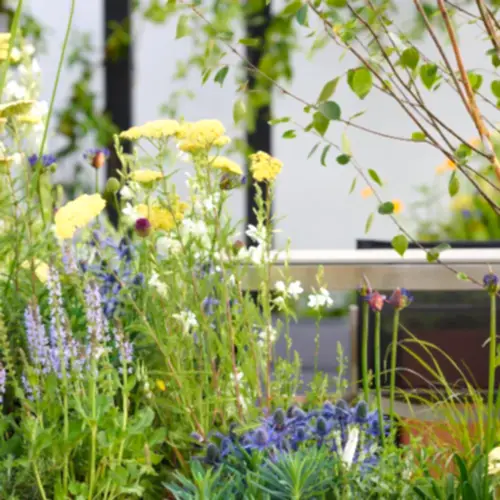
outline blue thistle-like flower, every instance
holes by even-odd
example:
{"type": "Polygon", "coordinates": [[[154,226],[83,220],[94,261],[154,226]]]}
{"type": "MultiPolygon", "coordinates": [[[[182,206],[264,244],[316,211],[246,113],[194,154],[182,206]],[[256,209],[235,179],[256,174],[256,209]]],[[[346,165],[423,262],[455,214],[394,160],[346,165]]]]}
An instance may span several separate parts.
{"type": "Polygon", "coordinates": [[[54,155],[50,154],[43,154],[40,160],[38,154],[34,154],[28,157],[28,161],[31,167],[34,167],[40,162],[44,168],[46,168],[50,167],[56,163],[56,158],[54,155]]]}
{"type": "Polygon", "coordinates": [[[492,272],[491,272],[483,276],[483,285],[486,290],[491,294],[496,294],[499,288],[499,280],[498,275],[492,272]]]}
{"type": "Polygon", "coordinates": [[[401,310],[409,306],[413,301],[413,297],[409,291],[405,288],[397,288],[392,294],[390,298],[389,298],[387,302],[392,305],[396,309],[401,310]]]}

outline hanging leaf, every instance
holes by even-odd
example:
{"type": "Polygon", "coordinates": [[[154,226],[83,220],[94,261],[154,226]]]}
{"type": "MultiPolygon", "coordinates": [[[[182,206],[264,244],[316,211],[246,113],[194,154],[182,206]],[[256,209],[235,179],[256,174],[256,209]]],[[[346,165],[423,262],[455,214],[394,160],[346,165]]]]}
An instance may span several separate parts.
{"type": "Polygon", "coordinates": [[[188,23],[188,16],[183,14],[179,17],[176,28],[176,39],[179,39],[189,34],[190,33],[190,29],[188,23]]]}
{"type": "Polygon", "coordinates": [[[243,100],[239,99],[234,103],[233,108],[233,120],[236,125],[246,117],[246,106],[243,100]]]}
{"type": "Polygon", "coordinates": [[[394,211],[394,204],[391,202],[385,202],[378,206],[378,213],[384,215],[389,215],[393,213],[394,211]]]}
{"type": "Polygon", "coordinates": [[[351,158],[350,156],[345,154],[342,154],[336,157],[337,164],[338,162],[340,165],[344,165],[348,164],[351,158]]]}
{"type": "Polygon", "coordinates": [[[412,133],[411,138],[413,141],[418,142],[423,142],[426,140],[426,136],[425,133],[419,131],[417,132],[412,133]]]}
{"type": "Polygon", "coordinates": [[[337,103],[333,101],[327,101],[320,104],[318,108],[323,115],[330,120],[339,120],[341,116],[341,109],[337,103]]]}
{"type": "Polygon", "coordinates": [[[261,45],[261,40],[257,38],[242,38],[238,40],[239,44],[250,47],[257,48],[261,45]]]}
{"type": "Polygon", "coordinates": [[[318,98],[318,103],[326,101],[333,95],[335,91],[339,81],[338,77],[334,79],[327,82],[322,89],[318,98]]]}
{"type": "Polygon", "coordinates": [[[282,136],[283,138],[287,139],[291,139],[296,137],[296,131],[292,129],[285,131],[282,136]]]}
{"type": "Polygon", "coordinates": [[[422,81],[427,89],[431,90],[433,86],[438,80],[438,69],[437,65],[430,63],[421,66],[420,71],[420,76],[422,81]]]}
{"type": "Polygon", "coordinates": [[[317,150],[321,143],[319,142],[317,143],[316,143],[310,151],[307,158],[311,158],[317,150]]]}
{"type": "Polygon", "coordinates": [[[229,70],[229,68],[228,66],[224,66],[217,72],[214,78],[214,81],[218,83],[222,86],[227,75],[229,70]]]}
{"type": "Polygon", "coordinates": [[[323,150],[321,156],[321,162],[322,166],[326,167],[326,158],[329,151],[331,147],[331,145],[327,145],[323,150]]]}
{"type": "Polygon", "coordinates": [[[373,85],[371,72],[367,68],[363,67],[360,67],[353,70],[349,70],[348,75],[348,83],[350,87],[353,91],[360,99],[364,99],[369,93],[373,85]]]}
{"type": "Polygon", "coordinates": [[[341,148],[342,152],[350,156],[352,156],[352,152],[350,142],[346,132],[343,132],[341,138],[341,148]]]}
{"type": "Polygon", "coordinates": [[[273,126],[282,123],[286,123],[290,121],[290,117],[283,117],[281,118],[275,118],[268,121],[268,124],[273,126]]]}
{"type": "Polygon", "coordinates": [[[365,233],[366,235],[369,231],[372,225],[374,217],[374,213],[372,213],[368,216],[367,220],[365,224],[365,233]]]}
{"type": "Polygon", "coordinates": [[[391,244],[394,249],[399,255],[404,256],[405,253],[408,248],[409,244],[409,242],[407,238],[404,234],[400,234],[400,235],[395,236],[392,240],[391,244]]]}
{"type": "Polygon", "coordinates": [[[455,171],[451,174],[448,186],[448,190],[450,195],[450,197],[454,197],[459,191],[460,187],[459,179],[455,171]]]}
{"type": "Polygon", "coordinates": [[[470,280],[467,274],[463,272],[458,272],[457,275],[457,279],[464,281],[470,281],[470,280]]]}
{"type": "Polygon", "coordinates": [[[383,185],[383,184],[379,176],[376,171],[372,169],[368,169],[368,173],[372,180],[382,187],[383,185]]]}
{"type": "Polygon", "coordinates": [[[443,243],[429,250],[426,255],[428,263],[429,262],[435,262],[440,259],[439,258],[441,253],[446,250],[451,248],[449,244],[443,243]]]}
{"type": "Polygon", "coordinates": [[[405,49],[402,54],[399,61],[402,66],[407,67],[413,70],[415,70],[418,65],[420,58],[419,51],[414,47],[410,47],[412,48],[405,49]]]}
{"type": "Polygon", "coordinates": [[[330,122],[328,118],[324,116],[324,114],[318,111],[319,112],[314,113],[313,118],[313,126],[316,131],[322,136],[325,134],[328,128],[330,122]]]}
{"type": "Polygon", "coordinates": [[[296,16],[297,21],[300,25],[307,26],[308,5],[306,4],[305,4],[297,11],[296,16]]]}
{"type": "Polygon", "coordinates": [[[469,82],[471,86],[473,91],[476,92],[480,89],[481,85],[482,85],[483,79],[482,75],[469,71],[467,74],[469,82]]]}
{"type": "Polygon", "coordinates": [[[357,182],[357,177],[355,177],[352,182],[350,187],[349,194],[353,194],[352,193],[354,190],[356,186],[357,182]]]}
{"type": "Polygon", "coordinates": [[[495,80],[491,82],[491,90],[494,96],[498,98],[500,98],[500,80],[495,80]]]}

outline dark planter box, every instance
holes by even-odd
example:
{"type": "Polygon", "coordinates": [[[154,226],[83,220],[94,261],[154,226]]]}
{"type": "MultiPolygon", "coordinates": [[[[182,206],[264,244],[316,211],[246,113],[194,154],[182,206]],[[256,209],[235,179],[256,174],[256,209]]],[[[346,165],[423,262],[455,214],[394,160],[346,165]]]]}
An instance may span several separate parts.
{"type": "MultiPolygon", "coordinates": [[[[451,292],[431,291],[413,292],[415,302],[401,313],[401,323],[418,339],[433,344],[449,356],[463,372],[475,388],[485,390],[488,384],[488,346],[483,344],[489,339],[489,299],[486,293],[479,289],[475,291],[455,291],[451,292]]],[[[427,390],[435,388],[436,381],[421,364],[409,353],[399,347],[397,363],[398,368],[397,385],[399,389],[427,390]]],[[[391,358],[387,355],[392,335],[392,309],[387,305],[382,314],[381,334],[382,366],[385,360],[388,364],[391,358]]],[[[432,352],[449,384],[458,389],[463,387],[463,377],[453,364],[437,351],[432,352]]],[[[449,243],[452,248],[500,248],[500,242],[482,242],[458,241],[449,243]]],[[[384,249],[391,248],[391,243],[387,241],[367,240],[358,240],[357,249],[384,249]]],[[[434,367],[431,357],[417,343],[407,344],[412,349],[413,353],[434,367]]],[[[374,361],[373,340],[373,314],[371,314],[369,340],[369,368],[373,370],[374,361]]],[[[403,341],[412,337],[400,329],[398,338],[403,341]]],[[[424,242],[423,247],[432,248],[442,242],[424,242]]],[[[393,290],[378,290],[389,297],[393,290]]],[[[358,334],[361,347],[361,321],[358,334]]],[[[500,374],[497,370],[497,383],[500,383],[500,374]]],[[[419,248],[414,244],[410,244],[410,248],[419,248]]]]}

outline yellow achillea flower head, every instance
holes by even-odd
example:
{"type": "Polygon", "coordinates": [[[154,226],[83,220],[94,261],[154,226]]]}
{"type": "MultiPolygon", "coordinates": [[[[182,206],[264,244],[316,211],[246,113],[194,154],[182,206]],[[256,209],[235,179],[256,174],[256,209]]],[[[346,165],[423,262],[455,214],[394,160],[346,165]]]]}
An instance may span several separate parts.
{"type": "Polygon", "coordinates": [[[34,100],[19,100],[17,101],[13,101],[8,103],[0,104],[0,117],[6,118],[18,115],[24,115],[28,114],[35,102],[34,100]]]}
{"type": "Polygon", "coordinates": [[[143,138],[158,139],[166,138],[176,136],[179,131],[180,127],[179,123],[175,120],[157,120],[148,122],[140,126],[134,126],[127,130],[120,133],[119,137],[123,139],[136,140],[143,138]]]}
{"type": "Polygon", "coordinates": [[[230,142],[230,138],[225,135],[225,129],[221,122],[217,120],[201,120],[196,122],[183,124],[180,128],[178,135],[180,141],[178,145],[179,149],[184,152],[193,153],[209,149],[213,147],[220,147],[224,146],[230,142]]]}
{"type": "Polygon", "coordinates": [[[391,201],[394,207],[393,212],[395,214],[402,212],[404,206],[401,200],[395,199],[391,200],[391,201]]]}
{"type": "Polygon", "coordinates": [[[456,169],[456,165],[453,161],[448,158],[445,161],[436,168],[436,173],[440,175],[448,171],[452,171],[456,169]]]}
{"type": "Polygon", "coordinates": [[[250,168],[253,177],[257,182],[268,181],[273,181],[281,171],[283,163],[279,160],[262,151],[260,151],[249,156],[251,163],[250,168]]]}
{"type": "Polygon", "coordinates": [[[151,208],[144,204],[141,204],[136,207],[137,212],[143,217],[148,219],[153,230],[158,230],[169,231],[175,228],[177,222],[183,219],[187,204],[183,202],[181,202],[177,199],[171,208],[169,208],[158,205],[153,205],[151,208]]]}
{"type": "Polygon", "coordinates": [[[156,382],[156,386],[159,390],[163,392],[166,391],[166,386],[164,381],[160,379],[157,379],[156,382]]]}
{"type": "Polygon", "coordinates": [[[132,172],[131,172],[129,177],[132,181],[137,182],[141,184],[150,184],[161,179],[165,176],[160,172],[152,170],[137,170],[132,172]]]}
{"type": "MultiPolygon", "coordinates": [[[[48,277],[49,271],[49,266],[44,262],[35,258],[33,263],[34,267],[34,271],[36,276],[42,283],[46,283],[48,277]]],[[[31,261],[26,261],[20,266],[24,269],[31,270],[32,266],[31,261]]]]}
{"type": "Polygon", "coordinates": [[[68,239],[72,238],[77,229],[85,227],[89,222],[100,214],[104,208],[106,204],[105,200],[98,194],[89,195],[83,194],[74,200],[69,202],[57,211],[55,217],[55,232],[57,237],[61,239],[68,239]]]}
{"type": "Polygon", "coordinates": [[[500,473],[500,447],[495,447],[497,448],[492,449],[488,455],[488,474],[491,475],[496,475],[500,473]]]}
{"type": "Polygon", "coordinates": [[[373,195],[373,190],[371,187],[367,186],[361,190],[361,196],[364,200],[365,199],[373,195]]]}
{"type": "Polygon", "coordinates": [[[209,157],[210,166],[221,170],[225,172],[234,174],[239,175],[243,174],[241,167],[235,162],[226,157],[220,156],[214,157],[209,157]]]}

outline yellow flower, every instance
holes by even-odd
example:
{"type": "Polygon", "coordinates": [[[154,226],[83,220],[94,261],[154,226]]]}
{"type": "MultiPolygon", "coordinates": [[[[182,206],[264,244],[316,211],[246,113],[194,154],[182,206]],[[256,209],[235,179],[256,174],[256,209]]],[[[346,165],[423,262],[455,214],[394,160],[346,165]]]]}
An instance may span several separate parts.
{"type": "Polygon", "coordinates": [[[273,181],[281,171],[283,163],[279,160],[262,151],[260,151],[249,156],[251,162],[250,169],[255,180],[259,182],[264,181],[273,181]]]}
{"type": "Polygon", "coordinates": [[[83,194],[74,200],[69,202],[57,211],[55,217],[55,232],[58,238],[63,239],[68,239],[72,238],[76,230],[85,227],[89,222],[100,214],[104,208],[106,204],[105,200],[98,194],[89,195],[83,194]]]}
{"type": "Polygon", "coordinates": [[[402,211],[404,206],[401,200],[395,199],[391,200],[391,201],[394,207],[393,212],[393,213],[397,214],[401,212],[402,211]]]}
{"type": "Polygon", "coordinates": [[[458,195],[453,198],[451,202],[451,209],[455,211],[461,211],[468,208],[472,206],[473,202],[473,197],[470,195],[458,195]]]}
{"type": "Polygon", "coordinates": [[[18,116],[17,119],[20,123],[25,124],[37,124],[42,122],[42,120],[41,116],[33,115],[28,115],[30,114],[26,115],[18,116]]]}
{"type": "Polygon", "coordinates": [[[500,447],[495,447],[497,448],[492,449],[489,454],[488,457],[488,474],[491,475],[495,475],[499,473],[500,473],[500,447]]]}
{"type": "Polygon", "coordinates": [[[15,158],[14,156],[0,156],[0,173],[7,173],[13,162],[14,162],[15,158]]]}
{"type": "Polygon", "coordinates": [[[180,127],[179,123],[174,120],[158,120],[154,121],[148,122],[140,126],[134,126],[127,130],[120,133],[120,139],[137,140],[143,138],[157,139],[166,138],[173,136],[176,136],[179,131],[180,127]]]}
{"type": "MultiPolygon", "coordinates": [[[[36,277],[43,283],[46,283],[48,277],[49,271],[49,266],[44,262],[34,258],[33,264],[35,269],[34,269],[36,277]]],[[[26,261],[20,266],[24,269],[31,269],[31,261],[26,261]]]]}
{"type": "Polygon", "coordinates": [[[8,103],[0,104],[0,117],[6,118],[18,115],[26,115],[30,111],[32,107],[36,102],[32,100],[19,100],[17,101],[13,101],[8,103]]]}
{"type": "Polygon", "coordinates": [[[150,184],[154,182],[163,178],[165,176],[161,172],[150,170],[137,170],[130,173],[130,180],[143,184],[150,184]]]}
{"type": "Polygon", "coordinates": [[[180,128],[178,135],[180,141],[178,146],[181,151],[190,153],[194,153],[205,150],[207,151],[213,147],[222,147],[230,142],[230,138],[225,135],[225,129],[221,122],[217,120],[201,120],[196,122],[183,124],[180,128]]]}
{"type": "Polygon", "coordinates": [[[153,205],[151,208],[144,204],[141,204],[136,207],[137,212],[143,217],[148,219],[153,230],[158,230],[169,231],[175,228],[177,222],[183,219],[187,204],[183,202],[181,202],[177,199],[170,208],[165,207],[158,205],[153,205]]]}
{"type": "Polygon", "coordinates": [[[241,167],[235,162],[226,157],[220,156],[214,157],[209,157],[210,166],[221,170],[225,172],[234,174],[239,175],[243,174],[241,167]]]}
{"type": "Polygon", "coordinates": [[[166,386],[163,380],[157,379],[156,381],[156,385],[159,390],[163,392],[166,391],[166,386]]]}
{"type": "Polygon", "coordinates": [[[482,142],[480,138],[478,137],[473,137],[468,140],[468,144],[476,149],[481,147],[482,146],[482,142]]]}
{"type": "Polygon", "coordinates": [[[361,190],[361,197],[365,199],[366,199],[373,195],[373,190],[371,187],[367,186],[361,190]]]}
{"type": "Polygon", "coordinates": [[[436,173],[440,175],[448,171],[452,171],[456,169],[456,165],[453,161],[448,158],[445,161],[436,168],[436,173]]]}

